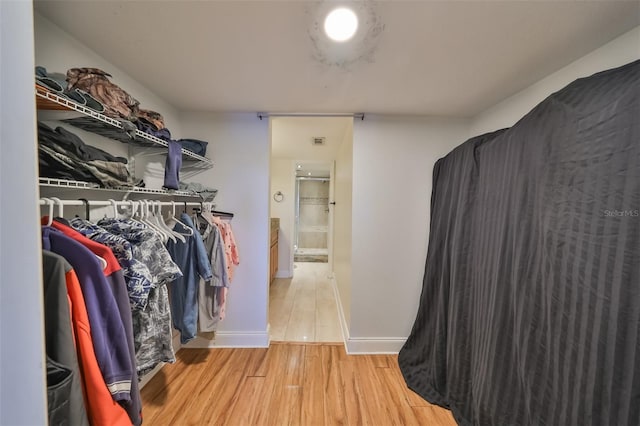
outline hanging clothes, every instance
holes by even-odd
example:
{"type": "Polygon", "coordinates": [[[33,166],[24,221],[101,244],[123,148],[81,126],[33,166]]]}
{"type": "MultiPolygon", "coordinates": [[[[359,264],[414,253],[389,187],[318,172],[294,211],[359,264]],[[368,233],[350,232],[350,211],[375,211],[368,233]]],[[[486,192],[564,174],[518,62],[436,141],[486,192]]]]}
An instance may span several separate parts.
{"type": "Polygon", "coordinates": [[[182,164],[182,146],[177,142],[173,140],[168,140],[167,154],[165,162],[164,177],[164,182],[163,187],[168,189],[179,190],[180,172],[182,164]]]}
{"type": "Polygon", "coordinates": [[[200,234],[203,240],[208,257],[211,265],[212,275],[211,280],[201,279],[199,283],[198,308],[198,313],[199,329],[201,333],[215,333],[217,330],[217,326],[221,318],[221,296],[223,291],[229,284],[226,261],[226,257],[223,239],[218,227],[213,222],[213,218],[207,211],[194,215],[194,223],[200,234]]]}
{"type": "Polygon", "coordinates": [[[66,271],[71,268],[63,257],[49,251],[42,251],[43,271],[45,322],[45,337],[47,360],[47,376],[49,419],[49,424],[61,424],[64,419],[73,425],[89,425],[83,397],[82,379],[78,361],[72,325],[71,309],[67,292],[66,271]],[[52,376],[50,377],[50,363],[52,376]]]}
{"type": "Polygon", "coordinates": [[[121,236],[131,243],[133,256],[148,267],[152,278],[152,287],[149,292],[146,306],[141,310],[133,310],[133,323],[134,339],[138,376],[142,376],[161,362],[175,363],[175,355],[172,342],[171,317],[170,306],[167,284],[183,274],[171,257],[156,233],[141,223],[131,219],[120,219],[106,218],[99,221],[97,225],[116,235],[121,236]]]}
{"type": "Polygon", "coordinates": [[[70,227],[59,222],[63,219],[56,219],[51,225],[55,228],[81,244],[107,263],[103,270],[106,281],[110,288],[117,307],[118,313],[124,329],[126,348],[131,366],[129,398],[124,398],[118,402],[126,409],[133,425],[138,425],[142,423],[141,412],[141,400],[137,377],[132,321],[132,315],[129,303],[129,299],[123,274],[120,266],[110,248],[87,238],[70,227]]]}
{"type": "Polygon", "coordinates": [[[49,355],[46,355],[46,369],[47,391],[48,424],[58,425],[67,423],[72,416],[70,402],[68,398],[73,391],[72,387],[74,374],[70,368],[63,364],[55,362],[49,355]]]}
{"type": "Polygon", "coordinates": [[[144,309],[147,303],[149,293],[153,285],[151,273],[147,265],[134,258],[132,246],[126,239],[118,235],[113,234],[101,227],[78,217],[69,220],[70,226],[87,237],[110,248],[117,259],[122,268],[128,292],[131,309],[136,310],[144,309]]]}
{"type": "MultiPolygon", "coordinates": [[[[94,347],[93,332],[89,318],[89,312],[78,276],[72,266],[71,259],[81,267],[81,276],[92,275],[87,270],[93,268],[102,269],[100,263],[89,250],[52,228],[43,227],[43,248],[49,251],[55,246],[56,250],[67,254],[68,258],[63,254],[64,261],[60,266],[64,272],[64,277],[71,308],[71,319],[79,364],[81,368],[87,414],[90,424],[99,426],[124,425],[130,425],[131,421],[126,411],[113,398],[103,376],[96,351],[94,347]]],[[[88,289],[89,299],[94,317],[99,316],[100,312],[96,313],[95,304],[95,290],[88,289]]],[[[103,284],[102,289],[109,290],[107,286],[103,284]]],[[[84,285],[90,288],[90,282],[84,285]]],[[[110,297],[104,297],[108,301],[110,297]]],[[[96,333],[102,335],[105,333],[96,333]]]]}
{"type": "Polygon", "coordinates": [[[240,261],[239,254],[237,246],[230,222],[225,221],[214,215],[214,222],[220,231],[222,235],[225,246],[225,252],[227,260],[227,271],[230,283],[232,281],[236,266],[238,266],[240,261]]]}
{"type": "Polygon", "coordinates": [[[173,259],[182,271],[182,277],[179,277],[171,283],[171,308],[174,328],[180,331],[182,345],[196,337],[198,318],[198,287],[199,279],[210,280],[212,276],[211,267],[202,238],[189,216],[184,213],[180,216],[181,223],[176,223],[173,230],[184,234],[183,223],[193,229],[193,235],[187,238],[185,242],[179,241],[168,241],[166,246],[173,259]]]}
{"type": "Polygon", "coordinates": [[[131,373],[133,368],[128,353],[125,330],[120,317],[118,308],[110,287],[106,281],[101,263],[91,251],[73,239],[65,235],[60,231],[51,227],[44,227],[42,231],[43,247],[63,256],[73,267],[78,275],[92,328],[92,340],[100,369],[109,390],[116,401],[130,399],[131,373]]]}
{"type": "MultiPolygon", "coordinates": [[[[224,244],[228,279],[230,284],[232,281],[235,269],[239,264],[239,254],[237,246],[230,222],[221,220],[218,216],[214,216],[213,221],[220,231],[224,244]]],[[[220,319],[223,320],[226,315],[226,305],[228,288],[226,286],[217,292],[220,308],[220,319]]]]}

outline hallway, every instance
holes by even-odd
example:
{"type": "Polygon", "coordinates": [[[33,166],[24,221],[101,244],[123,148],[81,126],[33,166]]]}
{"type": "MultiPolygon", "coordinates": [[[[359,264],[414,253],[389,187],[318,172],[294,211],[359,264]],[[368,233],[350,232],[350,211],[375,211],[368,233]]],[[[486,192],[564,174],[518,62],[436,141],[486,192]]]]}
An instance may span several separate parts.
{"type": "Polygon", "coordinates": [[[331,281],[328,277],[328,263],[295,262],[294,267],[294,279],[275,279],[270,287],[269,318],[271,341],[314,342],[342,342],[343,339],[338,318],[338,310],[331,281]]]}

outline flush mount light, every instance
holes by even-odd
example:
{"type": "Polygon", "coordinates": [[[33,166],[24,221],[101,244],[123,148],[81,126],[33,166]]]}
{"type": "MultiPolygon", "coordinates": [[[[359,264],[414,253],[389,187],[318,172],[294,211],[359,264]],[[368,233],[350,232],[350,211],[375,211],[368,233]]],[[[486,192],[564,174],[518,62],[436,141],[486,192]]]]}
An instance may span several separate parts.
{"type": "Polygon", "coordinates": [[[358,26],[358,19],[355,13],[351,9],[342,7],[332,10],[325,19],[324,24],[325,32],[330,39],[339,42],[343,42],[352,38],[357,30],[358,26]]]}

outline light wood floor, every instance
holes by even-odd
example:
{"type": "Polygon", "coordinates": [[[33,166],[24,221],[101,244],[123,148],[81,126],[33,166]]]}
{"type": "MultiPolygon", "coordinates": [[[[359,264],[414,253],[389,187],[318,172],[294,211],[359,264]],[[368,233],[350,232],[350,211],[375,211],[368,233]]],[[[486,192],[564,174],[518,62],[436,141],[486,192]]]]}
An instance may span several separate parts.
{"type": "Polygon", "coordinates": [[[329,272],[328,263],[296,262],[293,279],[275,279],[270,286],[269,322],[271,341],[322,342],[342,342],[343,338],[338,318],[337,304],[331,282],[328,278],[329,272]]]}
{"type": "Polygon", "coordinates": [[[373,425],[377,426],[403,425],[447,426],[456,424],[449,411],[427,403],[407,388],[397,365],[397,355],[347,355],[342,344],[272,343],[269,349],[182,349],[177,354],[177,363],[165,366],[142,390],[144,425],[226,425],[251,426],[274,425],[373,425]]]}

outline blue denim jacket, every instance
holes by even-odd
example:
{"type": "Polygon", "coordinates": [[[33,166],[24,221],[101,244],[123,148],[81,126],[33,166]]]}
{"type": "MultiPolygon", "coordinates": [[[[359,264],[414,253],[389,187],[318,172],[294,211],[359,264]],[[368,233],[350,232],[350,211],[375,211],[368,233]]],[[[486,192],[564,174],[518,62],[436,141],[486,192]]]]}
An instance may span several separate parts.
{"type": "MultiPolygon", "coordinates": [[[[194,338],[197,332],[198,310],[198,284],[201,276],[205,281],[212,279],[212,273],[208,255],[201,236],[188,215],[183,213],[180,217],[180,221],[190,227],[193,231],[193,236],[187,238],[185,244],[179,240],[175,242],[169,240],[166,246],[173,260],[182,271],[183,276],[178,278],[171,283],[171,308],[173,325],[181,334],[181,344],[186,343],[194,338]]],[[[184,232],[183,226],[179,222],[173,227],[176,232],[184,232]]]]}

